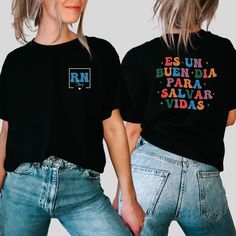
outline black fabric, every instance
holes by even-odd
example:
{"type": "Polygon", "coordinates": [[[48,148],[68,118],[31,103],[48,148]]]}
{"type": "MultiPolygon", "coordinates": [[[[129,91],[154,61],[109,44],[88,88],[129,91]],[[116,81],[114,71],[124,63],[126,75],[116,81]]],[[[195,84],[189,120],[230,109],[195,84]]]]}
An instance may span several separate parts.
{"type": "Polygon", "coordinates": [[[119,108],[120,101],[117,90],[122,74],[118,55],[115,50],[107,41],[93,37],[87,37],[91,52],[92,59],[86,50],[77,39],[62,44],[50,46],[38,44],[34,40],[10,53],[5,62],[2,70],[0,84],[0,118],[9,122],[9,127],[6,151],[5,170],[13,171],[21,162],[41,162],[51,154],[86,168],[92,169],[103,173],[105,162],[105,156],[103,146],[103,130],[102,121],[110,117],[112,110],[119,108]]]}
{"type": "Polygon", "coordinates": [[[1,74],[0,75],[0,118],[3,120],[8,120],[7,105],[7,98],[5,89],[4,89],[6,85],[6,73],[11,69],[7,68],[8,62],[8,57],[7,57],[3,65],[1,74]]]}
{"type": "MultiPolygon", "coordinates": [[[[123,59],[122,65],[125,81],[126,90],[128,95],[122,108],[122,115],[125,121],[135,123],[141,123],[142,129],[141,136],[152,144],[171,152],[214,166],[223,171],[224,144],[223,140],[224,136],[228,113],[232,109],[236,108],[236,87],[235,66],[236,54],[234,48],[229,40],[202,30],[200,32],[191,34],[193,44],[193,48],[189,47],[187,52],[180,48],[180,50],[170,50],[164,43],[162,38],[156,38],[130,50],[123,59]]],[[[173,37],[178,42],[178,33],[173,37]]]]}
{"type": "Polygon", "coordinates": [[[231,91],[230,89],[231,98],[229,109],[230,110],[236,109],[236,77],[235,73],[236,67],[236,51],[233,46],[231,43],[230,48],[231,46],[232,55],[228,59],[233,58],[231,59],[233,63],[231,71],[231,77],[230,75],[231,80],[232,80],[230,84],[231,84],[231,91]]]}

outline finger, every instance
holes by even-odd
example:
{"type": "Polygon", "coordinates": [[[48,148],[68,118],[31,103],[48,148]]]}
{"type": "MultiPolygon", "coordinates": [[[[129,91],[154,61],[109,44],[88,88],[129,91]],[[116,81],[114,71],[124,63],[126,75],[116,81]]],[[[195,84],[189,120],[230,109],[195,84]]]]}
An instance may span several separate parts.
{"type": "Polygon", "coordinates": [[[144,225],[143,222],[140,222],[139,225],[140,229],[142,229],[144,225]]]}
{"type": "Polygon", "coordinates": [[[128,225],[126,220],[122,215],[121,218],[124,223],[124,224],[128,225]]]}
{"type": "Polygon", "coordinates": [[[142,220],[143,221],[145,217],[143,214],[140,214],[139,216],[139,220],[142,220]]]}
{"type": "Polygon", "coordinates": [[[145,216],[145,212],[143,210],[142,213],[143,219],[145,216]]]}
{"type": "Polygon", "coordinates": [[[145,220],[144,217],[140,216],[138,220],[140,226],[143,227],[144,221],[145,220]]]}
{"type": "Polygon", "coordinates": [[[132,234],[133,235],[135,235],[131,228],[128,224],[125,224],[125,225],[132,234]]]}
{"type": "Polygon", "coordinates": [[[140,232],[136,233],[133,235],[137,236],[140,236],[140,232]]]}
{"type": "Polygon", "coordinates": [[[135,235],[139,235],[141,230],[141,228],[136,226],[137,227],[133,227],[132,230],[133,231],[135,235]]]}

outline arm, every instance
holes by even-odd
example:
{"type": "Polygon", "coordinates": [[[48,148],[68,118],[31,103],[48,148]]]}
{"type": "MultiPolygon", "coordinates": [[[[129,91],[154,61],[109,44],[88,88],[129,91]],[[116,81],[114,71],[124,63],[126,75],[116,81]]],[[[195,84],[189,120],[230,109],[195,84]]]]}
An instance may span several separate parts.
{"type": "Polygon", "coordinates": [[[134,188],[131,174],[131,170],[130,157],[127,138],[123,121],[120,115],[119,110],[113,110],[111,117],[103,121],[104,136],[115,171],[118,178],[119,185],[121,190],[123,203],[122,204],[121,216],[125,223],[127,223],[131,228],[135,235],[139,235],[139,233],[143,225],[144,217],[144,213],[142,209],[138,203],[136,199],[136,194],[134,188]]]}
{"type": "Polygon", "coordinates": [[[4,164],[6,152],[6,145],[8,130],[8,122],[4,121],[2,123],[2,129],[0,135],[0,190],[1,190],[4,180],[6,173],[5,169],[4,168],[4,164]]]}
{"type": "Polygon", "coordinates": [[[227,126],[231,126],[235,123],[236,119],[236,109],[232,110],[229,112],[229,113],[227,121],[227,126]]]}
{"type": "MultiPolygon", "coordinates": [[[[139,137],[142,130],[141,125],[141,124],[127,122],[126,125],[126,132],[128,140],[129,149],[130,153],[130,155],[132,154],[136,146],[137,140],[139,137]]],[[[115,197],[113,201],[113,207],[116,211],[118,208],[118,201],[119,191],[120,187],[118,183],[117,188],[117,189],[115,197]]]]}
{"type": "Polygon", "coordinates": [[[128,121],[126,125],[126,130],[129,146],[130,154],[131,152],[131,155],[134,150],[136,146],[137,140],[139,137],[142,130],[141,125],[142,124],[129,123],[128,121]]]}

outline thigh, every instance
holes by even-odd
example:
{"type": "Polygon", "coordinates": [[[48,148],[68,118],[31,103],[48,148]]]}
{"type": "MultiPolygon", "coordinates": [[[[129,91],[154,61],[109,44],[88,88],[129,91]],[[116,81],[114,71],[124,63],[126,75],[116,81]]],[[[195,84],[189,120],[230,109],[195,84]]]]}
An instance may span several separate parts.
{"type": "Polygon", "coordinates": [[[78,206],[79,209],[74,209],[69,212],[58,218],[59,220],[72,236],[80,235],[81,236],[105,236],[109,235],[116,236],[129,236],[131,235],[119,216],[113,209],[109,200],[106,196],[102,196],[93,202],[88,205],[83,209],[78,206]]]}
{"type": "Polygon", "coordinates": [[[25,165],[23,170],[23,166],[21,166],[21,172],[19,167],[16,172],[8,172],[3,185],[2,194],[0,199],[1,221],[0,220],[1,226],[2,235],[5,236],[11,235],[12,236],[18,236],[19,233],[25,236],[33,236],[31,235],[39,236],[43,236],[47,235],[48,229],[50,222],[50,217],[42,210],[38,206],[35,200],[34,195],[37,193],[36,188],[32,181],[33,177],[30,172],[26,172],[32,170],[25,165]]]}
{"type": "Polygon", "coordinates": [[[119,216],[114,210],[108,197],[104,196],[100,183],[100,176],[97,172],[89,170],[67,170],[61,171],[58,189],[58,195],[56,203],[55,216],[72,236],[80,235],[81,236],[106,236],[110,235],[115,236],[129,236],[130,233],[119,216]]]}
{"type": "Polygon", "coordinates": [[[228,206],[225,192],[220,175],[219,171],[214,167],[204,164],[200,164],[197,168],[190,169],[188,174],[185,195],[180,215],[178,221],[186,234],[190,236],[219,236],[223,235],[226,236],[236,236],[235,229],[230,212],[228,206]]]}
{"type": "MultiPolygon", "coordinates": [[[[155,149],[151,154],[149,144],[144,144],[134,151],[132,158],[132,175],[135,189],[138,201],[142,207],[145,213],[145,219],[144,226],[142,230],[141,235],[146,236],[151,236],[168,235],[168,228],[174,216],[174,212],[176,208],[176,199],[178,194],[179,184],[178,180],[179,178],[179,169],[168,163],[164,161],[164,156],[161,161],[158,157],[159,153],[157,153],[155,149]],[[139,151],[140,147],[143,150],[139,151]]],[[[122,207],[122,198],[120,194],[119,199],[119,213],[122,207]]]]}
{"type": "Polygon", "coordinates": [[[202,221],[200,224],[199,219],[196,219],[196,224],[194,225],[192,224],[188,224],[184,223],[185,224],[180,223],[180,225],[186,235],[187,236],[232,236],[236,236],[236,232],[232,218],[229,209],[226,214],[219,220],[215,222],[210,222],[202,221]]]}

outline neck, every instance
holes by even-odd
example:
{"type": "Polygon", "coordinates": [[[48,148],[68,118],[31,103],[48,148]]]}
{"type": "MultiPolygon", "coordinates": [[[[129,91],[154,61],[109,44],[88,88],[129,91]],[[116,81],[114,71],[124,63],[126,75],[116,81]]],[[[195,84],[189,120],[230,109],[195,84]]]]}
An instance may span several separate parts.
{"type": "Polygon", "coordinates": [[[70,31],[67,24],[66,23],[62,23],[61,28],[61,34],[59,28],[58,23],[56,20],[45,16],[41,18],[41,19],[37,34],[34,40],[40,44],[51,45],[59,44],[70,41],[76,38],[77,36],[74,32],[70,31]]]}
{"type": "MultiPolygon", "coordinates": [[[[193,26],[191,32],[192,33],[193,33],[197,32],[201,30],[201,27],[197,24],[193,26]]],[[[178,34],[183,32],[183,30],[175,28],[168,32],[169,33],[173,34],[177,33],[178,34]]]]}

